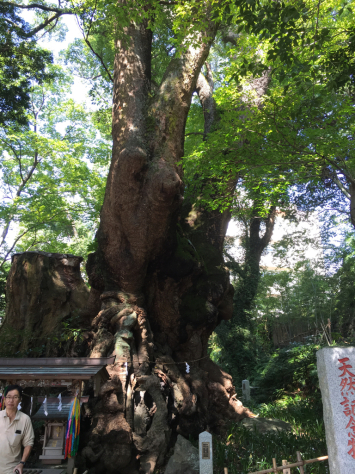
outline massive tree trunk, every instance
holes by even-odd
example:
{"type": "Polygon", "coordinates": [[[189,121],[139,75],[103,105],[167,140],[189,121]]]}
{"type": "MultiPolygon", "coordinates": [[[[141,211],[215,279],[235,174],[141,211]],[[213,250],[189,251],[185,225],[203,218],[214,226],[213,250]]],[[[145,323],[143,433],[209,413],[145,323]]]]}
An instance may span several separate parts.
{"type": "Polygon", "coordinates": [[[12,255],[12,265],[7,279],[6,292],[6,299],[7,303],[5,317],[0,328],[0,356],[38,356],[43,355],[48,357],[59,356],[73,356],[74,344],[74,339],[70,337],[70,331],[66,332],[65,328],[74,328],[84,327],[89,324],[87,307],[89,291],[81,276],[80,265],[83,259],[72,255],[47,253],[38,251],[30,251],[19,254],[12,255]]]}
{"type": "Polygon", "coordinates": [[[173,59],[166,71],[159,89],[151,99],[150,84],[151,32],[143,23],[127,27],[125,41],[118,41],[115,62],[113,120],[113,153],[97,237],[98,249],[88,260],[87,269],[91,286],[91,298],[102,306],[93,320],[90,353],[92,357],[116,354],[116,362],[110,369],[111,381],[102,388],[98,402],[91,410],[93,421],[90,432],[83,442],[93,441],[100,456],[82,459],[96,473],[153,473],[156,465],[163,463],[168,447],[173,444],[177,433],[196,436],[205,429],[217,431],[223,429],[227,421],[240,419],[251,414],[237,399],[231,378],[207,357],[208,338],[220,321],[231,317],[233,290],[229,282],[228,272],[223,263],[222,248],[229,216],[183,204],[183,177],[179,162],[183,155],[185,123],[199,74],[217,29],[215,23],[209,23],[207,29],[199,37],[199,47],[190,47],[179,57],[173,59]]]}

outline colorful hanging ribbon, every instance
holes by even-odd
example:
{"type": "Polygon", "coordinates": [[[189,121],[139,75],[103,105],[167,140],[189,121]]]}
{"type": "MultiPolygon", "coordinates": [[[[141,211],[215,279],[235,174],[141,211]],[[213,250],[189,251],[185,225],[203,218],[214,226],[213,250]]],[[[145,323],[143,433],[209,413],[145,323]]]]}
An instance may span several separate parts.
{"type": "Polygon", "coordinates": [[[80,424],[80,403],[78,397],[76,396],[70,407],[68,418],[66,434],[65,459],[74,457],[77,453],[79,444],[80,424]]]}

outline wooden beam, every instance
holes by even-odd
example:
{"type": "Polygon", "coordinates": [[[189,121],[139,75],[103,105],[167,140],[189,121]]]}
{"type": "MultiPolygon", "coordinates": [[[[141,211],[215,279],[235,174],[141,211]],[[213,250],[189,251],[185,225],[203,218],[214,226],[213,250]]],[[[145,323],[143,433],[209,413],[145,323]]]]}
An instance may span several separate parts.
{"type": "Polygon", "coordinates": [[[66,381],[79,380],[77,381],[84,380],[89,380],[94,376],[90,374],[87,375],[79,374],[78,375],[72,374],[53,375],[49,374],[5,374],[0,374],[0,380],[57,380],[66,381]]]}
{"type": "Polygon", "coordinates": [[[101,366],[110,365],[114,363],[116,356],[105,358],[0,358],[0,367],[15,366],[79,366],[101,366]]]}
{"type": "Polygon", "coordinates": [[[99,394],[100,389],[101,385],[101,378],[100,374],[97,374],[93,377],[94,381],[94,395],[96,398],[99,394]]]}
{"type": "MultiPolygon", "coordinates": [[[[328,460],[328,456],[321,456],[323,457],[314,458],[309,460],[305,460],[299,461],[298,462],[285,465],[276,467],[277,472],[282,471],[286,468],[291,468],[303,466],[309,464],[316,462],[328,460]]],[[[248,474],[267,474],[275,472],[273,468],[253,472],[248,474]]]]}

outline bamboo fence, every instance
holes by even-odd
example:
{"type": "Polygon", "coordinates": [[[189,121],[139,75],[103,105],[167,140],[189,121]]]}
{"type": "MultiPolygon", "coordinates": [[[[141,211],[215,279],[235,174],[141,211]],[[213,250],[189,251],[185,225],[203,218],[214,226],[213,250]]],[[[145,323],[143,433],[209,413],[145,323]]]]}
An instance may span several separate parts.
{"type": "MultiPolygon", "coordinates": [[[[286,460],[282,460],[282,466],[277,466],[276,459],[274,458],[272,459],[273,467],[268,469],[263,470],[250,473],[248,474],[265,474],[272,473],[283,472],[283,474],[291,474],[291,469],[296,467],[300,467],[300,474],[304,474],[303,466],[313,463],[328,460],[328,456],[324,456],[311,459],[307,460],[302,460],[301,454],[298,450],[296,453],[297,457],[297,462],[288,464],[286,460]]],[[[224,468],[224,474],[228,474],[228,468],[224,468]]]]}

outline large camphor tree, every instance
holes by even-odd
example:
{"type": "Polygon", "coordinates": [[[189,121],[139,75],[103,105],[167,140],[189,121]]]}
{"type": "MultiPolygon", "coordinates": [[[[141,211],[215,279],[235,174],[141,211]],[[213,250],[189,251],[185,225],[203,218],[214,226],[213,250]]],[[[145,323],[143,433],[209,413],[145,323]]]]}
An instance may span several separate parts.
{"type": "MultiPolygon", "coordinates": [[[[184,183],[182,160],[184,153],[185,128],[193,93],[197,91],[204,113],[204,140],[220,126],[220,117],[213,96],[213,83],[208,64],[206,76],[201,72],[218,34],[221,42],[237,44],[235,32],[229,30],[232,20],[252,27],[259,32],[279,35],[271,49],[277,57],[281,50],[285,62],[291,60],[285,52],[294,40],[291,33],[299,34],[294,22],[308,9],[276,2],[265,2],[266,8],[258,15],[259,2],[201,1],[89,1],[83,2],[62,1],[57,5],[47,3],[1,2],[22,9],[32,9],[41,13],[44,28],[51,28],[64,14],[77,14],[83,29],[85,42],[102,65],[102,73],[113,81],[112,135],[113,142],[112,157],[96,240],[96,250],[88,258],[87,271],[91,288],[88,315],[92,327],[87,336],[87,354],[93,357],[116,355],[115,364],[110,368],[111,380],[102,387],[99,397],[90,407],[91,428],[82,436],[83,450],[79,461],[97,473],[152,473],[164,460],[178,433],[188,437],[207,429],[218,432],[230,421],[253,415],[237,399],[231,377],[211,361],[207,354],[209,337],[218,324],[232,317],[233,291],[223,259],[223,244],[231,212],[229,207],[240,173],[230,164],[241,159],[240,152],[244,138],[243,134],[234,137],[235,154],[227,149],[223,152],[228,158],[223,168],[224,186],[218,186],[212,175],[205,178],[198,174],[188,183],[184,183]],[[225,195],[225,207],[209,206],[203,197],[206,188],[211,201],[220,200],[222,191],[225,195]],[[105,61],[114,44],[113,74],[105,61]],[[167,46],[165,57],[156,46],[162,43],[167,46]],[[160,72],[152,78],[152,69],[160,72]]],[[[249,81],[249,90],[253,91],[253,105],[259,107],[270,82],[270,69],[261,65],[254,68],[257,79],[249,81]]],[[[238,105],[243,121],[247,118],[248,101],[243,97],[238,105]]],[[[315,36],[311,34],[306,40],[311,44],[315,36]]]]}
{"type": "MultiPolygon", "coordinates": [[[[207,211],[196,203],[184,202],[184,186],[181,162],[184,152],[185,125],[192,97],[199,80],[204,83],[199,88],[202,102],[212,95],[207,81],[200,73],[218,29],[218,19],[212,1],[196,5],[183,4],[180,14],[187,14],[191,22],[182,39],[183,45],[167,66],[160,85],[153,89],[151,79],[152,45],[153,33],[143,8],[117,39],[114,72],[113,127],[113,151],[97,238],[98,249],[88,259],[87,269],[91,286],[91,302],[95,314],[90,356],[96,357],[116,354],[116,363],[111,369],[112,380],[101,392],[102,401],[93,409],[92,440],[104,445],[104,453],[96,464],[111,472],[132,472],[139,466],[141,472],[152,473],[157,463],[162,463],[174,433],[195,436],[206,428],[217,431],[230,419],[239,419],[250,414],[236,398],[231,378],[217,367],[207,356],[208,338],[221,319],[230,319],[232,312],[233,290],[229,282],[229,275],[223,264],[223,242],[229,218],[229,212],[207,211]]],[[[213,107],[206,108],[206,128],[213,122],[213,107]]]]}
{"type": "MultiPolygon", "coordinates": [[[[110,369],[111,381],[102,388],[98,401],[91,411],[92,422],[89,432],[81,439],[86,446],[81,461],[96,472],[129,473],[137,472],[152,473],[157,464],[162,464],[169,447],[173,445],[177,433],[194,436],[206,429],[218,431],[230,420],[237,420],[251,414],[236,397],[232,379],[210,360],[207,354],[209,336],[220,321],[231,317],[233,290],[223,260],[223,243],[230,215],[230,211],[208,210],[191,199],[184,201],[184,186],[181,160],[184,154],[185,127],[193,93],[198,89],[206,115],[205,129],[206,135],[213,125],[214,115],[211,85],[201,73],[228,3],[208,1],[175,5],[164,2],[130,2],[105,3],[98,14],[93,3],[82,15],[96,20],[91,23],[99,30],[105,20],[99,15],[111,16],[105,24],[113,30],[105,34],[114,41],[115,51],[113,83],[112,135],[113,139],[112,157],[96,240],[98,249],[88,257],[87,270],[91,287],[89,302],[92,326],[88,342],[88,354],[92,357],[116,356],[115,364],[110,369]],[[165,20],[175,24],[175,54],[171,54],[160,85],[153,85],[151,76],[154,28],[163,28],[165,20]]],[[[239,177],[230,175],[230,194],[239,177]]],[[[57,18],[56,7],[48,6],[57,18]]],[[[35,3],[30,8],[43,8],[35,3]]]]}

